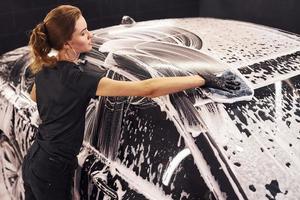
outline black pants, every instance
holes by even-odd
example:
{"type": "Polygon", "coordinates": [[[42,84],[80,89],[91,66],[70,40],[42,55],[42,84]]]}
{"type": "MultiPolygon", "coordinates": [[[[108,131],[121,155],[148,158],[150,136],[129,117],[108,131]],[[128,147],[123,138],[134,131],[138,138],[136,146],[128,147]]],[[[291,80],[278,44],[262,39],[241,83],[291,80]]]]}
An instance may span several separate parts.
{"type": "Polygon", "coordinates": [[[33,143],[24,159],[22,167],[22,175],[24,183],[25,195],[25,200],[72,200],[72,190],[74,173],[77,166],[77,160],[71,163],[64,162],[58,158],[50,155],[46,152],[42,150],[36,142],[33,143]]]}

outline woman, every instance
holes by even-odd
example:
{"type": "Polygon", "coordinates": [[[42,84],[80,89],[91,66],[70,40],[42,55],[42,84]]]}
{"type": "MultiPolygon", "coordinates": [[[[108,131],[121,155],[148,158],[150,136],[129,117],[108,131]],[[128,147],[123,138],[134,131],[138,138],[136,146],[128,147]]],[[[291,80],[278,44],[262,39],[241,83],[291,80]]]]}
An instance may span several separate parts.
{"type": "Polygon", "coordinates": [[[77,63],[80,53],[87,52],[92,49],[91,39],[93,35],[88,31],[86,22],[79,9],[76,7],[68,5],[62,5],[50,11],[42,22],[35,27],[32,32],[29,43],[32,53],[33,60],[31,68],[35,75],[35,82],[31,92],[31,98],[36,101],[40,117],[42,121],[40,125],[34,142],[24,159],[23,167],[23,176],[26,200],[35,199],[41,200],[48,199],[63,200],[72,199],[71,187],[72,189],[74,171],[77,165],[77,161],[76,157],[82,144],[84,131],[85,117],[85,112],[91,98],[95,96],[142,96],[151,98],[205,85],[226,90],[231,89],[238,89],[236,82],[221,79],[212,75],[205,74],[205,79],[198,75],[179,77],[156,78],[140,81],[118,81],[106,78],[104,74],[99,74],[82,71],[77,63]],[[51,49],[57,50],[58,54],[54,57],[49,57],[49,53],[51,49]]]}

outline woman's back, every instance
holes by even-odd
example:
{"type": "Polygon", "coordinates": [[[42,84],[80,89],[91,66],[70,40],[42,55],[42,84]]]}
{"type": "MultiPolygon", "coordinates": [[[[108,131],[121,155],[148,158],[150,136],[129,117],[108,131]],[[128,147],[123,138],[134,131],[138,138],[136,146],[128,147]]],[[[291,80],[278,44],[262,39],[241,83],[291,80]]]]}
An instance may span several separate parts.
{"type": "Polygon", "coordinates": [[[85,66],[80,66],[68,61],[58,61],[54,67],[41,69],[36,75],[35,81],[36,93],[36,97],[38,109],[42,122],[39,126],[39,131],[37,135],[37,141],[42,148],[50,154],[60,156],[69,160],[73,159],[78,154],[83,139],[85,119],[85,112],[89,102],[94,95],[99,81],[106,73],[94,73],[83,71],[85,66]]]}

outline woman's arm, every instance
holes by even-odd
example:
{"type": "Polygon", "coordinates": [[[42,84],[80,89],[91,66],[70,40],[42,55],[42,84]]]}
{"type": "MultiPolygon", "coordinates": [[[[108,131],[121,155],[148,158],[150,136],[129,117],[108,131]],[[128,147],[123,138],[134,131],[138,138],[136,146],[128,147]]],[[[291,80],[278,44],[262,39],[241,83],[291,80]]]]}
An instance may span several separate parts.
{"type": "Polygon", "coordinates": [[[99,81],[96,93],[97,96],[141,96],[148,97],[152,98],[177,92],[187,89],[199,87],[204,85],[205,81],[202,77],[198,75],[193,76],[173,77],[163,77],[153,78],[145,80],[139,81],[120,81],[114,80],[104,77],[99,81]]]}
{"type": "Polygon", "coordinates": [[[35,82],[34,84],[31,91],[30,96],[32,100],[36,102],[36,89],[35,82]]]}

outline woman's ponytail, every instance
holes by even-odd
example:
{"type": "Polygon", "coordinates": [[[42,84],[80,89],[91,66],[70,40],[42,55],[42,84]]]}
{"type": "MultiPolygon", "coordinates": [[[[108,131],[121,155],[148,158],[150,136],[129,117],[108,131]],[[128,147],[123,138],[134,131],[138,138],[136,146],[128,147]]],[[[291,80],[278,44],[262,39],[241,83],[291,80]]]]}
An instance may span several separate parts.
{"type": "Polygon", "coordinates": [[[45,23],[42,22],[37,25],[33,30],[30,37],[29,45],[31,49],[32,59],[31,69],[33,73],[36,73],[42,69],[43,65],[49,66],[50,65],[55,63],[57,59],[53,56],[54,57],[49,57],[48,55],[51,50],[51,47],[50,42],[47,35],[47,29],[45,23]]]}

